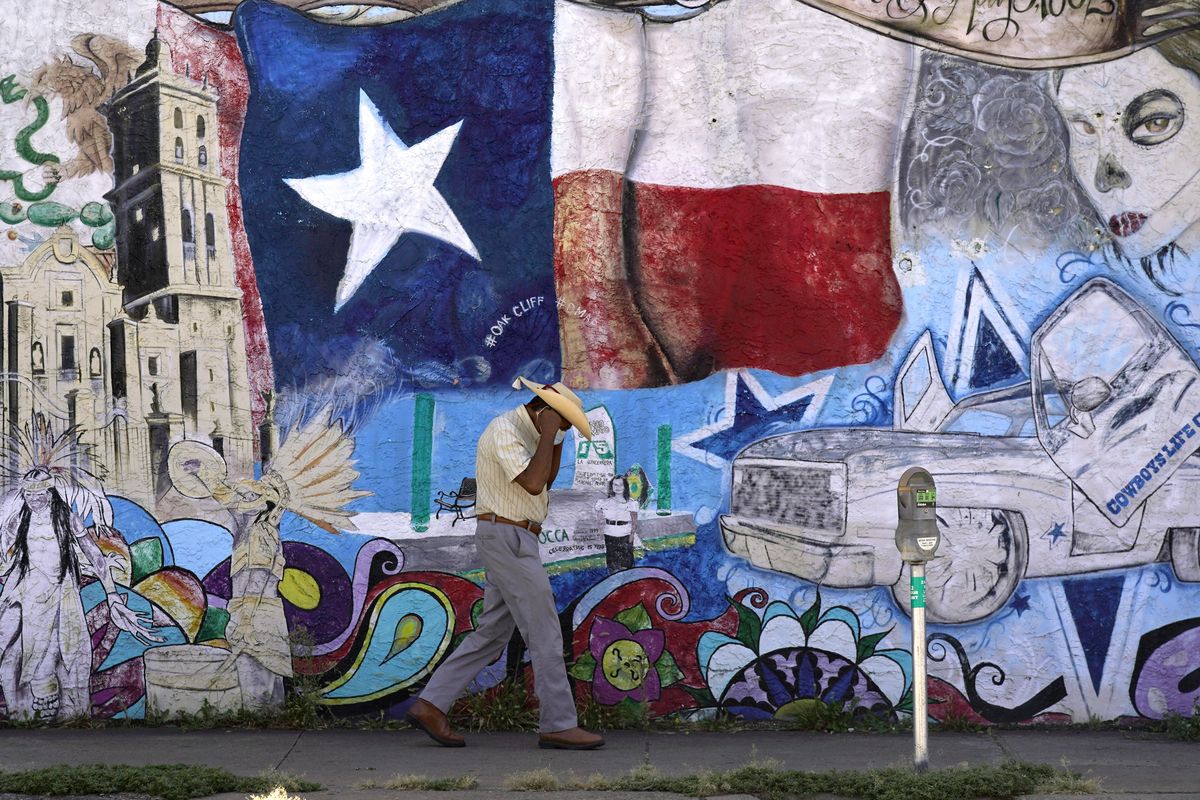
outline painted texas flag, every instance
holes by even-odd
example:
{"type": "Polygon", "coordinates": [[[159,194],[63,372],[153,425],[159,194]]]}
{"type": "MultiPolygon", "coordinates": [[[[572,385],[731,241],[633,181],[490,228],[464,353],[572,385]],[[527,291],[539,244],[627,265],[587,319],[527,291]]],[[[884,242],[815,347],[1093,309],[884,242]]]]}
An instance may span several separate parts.
{"type": "Polygon", "coordinates": [[[282,391],[307,396],[383,395],[399,386],[416,389],[507,383],[518,373],[542,382],[557,378],[561,362],[552,270],[553,200],[549,174],[553,9],[548,0],[472,0],[392,24],[334,25],[264,0],[246,0],[232,17],[250,81],[250,95],[241,147],[241,180],[249,238],[261,291],[277,383],[282,391]]]}
{"type": "Polygon", "coordinates": [[[889,207],[895,143],[911,67],[909,48],[791,0],[730,0],[692,19],[667,23],[561,0],[470,0],[396,23],[373,26],[333,26],[263,0],[247,0],[233,17],[251,85],[240,163],[247,224],[279,384],[286,389],[356,372],[366,361],[371,385],[406,379],[457,386],[562,376],[576,386],[618,388],[697,380],[724,368],[762,368],[790,375],[872,360],[882,353],[900,318],[901,304],[891,265],[889,207]]]}
{"type": "Polygon", "coordinates": [[[891,263],[890,199],[899,130],[915,59],[912,47],[858,28],[794,0],[732,0],[689,20],[666,23],[561,2],[556,12],[553,169],[556,199],[556,278],[561,298],[589,312],[583,318],[563,315],[564,368],[571,380],[594,386],[642,385],[698,379],[719,368],[756,367],[792,375],[876,359],[900,322],[901,300],[891,263]]]}

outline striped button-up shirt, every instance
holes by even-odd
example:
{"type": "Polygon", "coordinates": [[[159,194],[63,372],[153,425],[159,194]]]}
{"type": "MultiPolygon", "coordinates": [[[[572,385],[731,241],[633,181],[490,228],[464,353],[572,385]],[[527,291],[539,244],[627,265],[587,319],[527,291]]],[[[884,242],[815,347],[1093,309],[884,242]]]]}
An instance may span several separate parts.
{"type": "Polygon", "coordinates": [[[541,436],[523,405],[494,418],[485,429],[478,442],[476,462],[476,516],[492,513],[518,521],[527,520],[540,523],[546,518],[548,511],[548,493],[545,489],[533,496],[513,480],[527,467],[535,453],[541,436]]]}

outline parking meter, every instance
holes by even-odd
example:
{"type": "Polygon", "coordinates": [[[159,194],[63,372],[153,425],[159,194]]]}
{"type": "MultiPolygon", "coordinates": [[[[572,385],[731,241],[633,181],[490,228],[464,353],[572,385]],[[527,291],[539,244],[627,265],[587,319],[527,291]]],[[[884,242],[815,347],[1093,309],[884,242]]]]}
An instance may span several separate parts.
{"type": "Polygon", "coordinates": [[[928,768],[926,659],[925,640],[925,563],[933,558],[941,539],[937,526],[936,509],[937,494],[935,484],[929,472],[919,467],[912,467],[904,472],[897,487],[898,521],[894,540],[903,560],[910,568],[910,591],[912,619],[914,766],[918,772],[923,772],[928,768]]]}
{"type": "Polygon", "coordinates": [[[940,543],[941,538],[936,519],[936,488],[931,474],[918,466],[907,470],[902,476],[897,487],[898,522],[895,534],[895,542],[903,561],[910,563],[922,563],[932,559],[940,543]]]}

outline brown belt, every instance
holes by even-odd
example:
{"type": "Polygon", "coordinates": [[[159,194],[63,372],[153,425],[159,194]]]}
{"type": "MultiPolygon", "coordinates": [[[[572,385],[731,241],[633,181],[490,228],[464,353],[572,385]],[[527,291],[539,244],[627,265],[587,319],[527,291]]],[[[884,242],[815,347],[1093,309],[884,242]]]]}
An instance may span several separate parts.
{"type": "Polygon", "coordinates": [[[477,518],[500,524],[505,524],[527,529],[527,530],[536,535],[540,534],[542,529],[539,523],[526,520],[524,521],[518,521],[506,518],[493,513],[479,515],[477,518]]]}

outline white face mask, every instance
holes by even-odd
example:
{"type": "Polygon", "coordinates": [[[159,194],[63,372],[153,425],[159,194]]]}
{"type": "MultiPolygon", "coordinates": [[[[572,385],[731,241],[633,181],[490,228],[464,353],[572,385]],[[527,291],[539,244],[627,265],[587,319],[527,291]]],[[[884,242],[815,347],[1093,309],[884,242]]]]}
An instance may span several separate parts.
{"type": "Polygon", "coordinates": [[[565,438],[566,432],[560,429],[557,433],[554,442],[556,446],[562,443],[565,438]]]}

